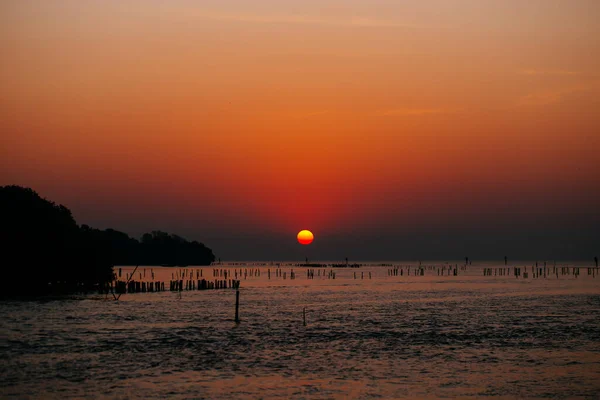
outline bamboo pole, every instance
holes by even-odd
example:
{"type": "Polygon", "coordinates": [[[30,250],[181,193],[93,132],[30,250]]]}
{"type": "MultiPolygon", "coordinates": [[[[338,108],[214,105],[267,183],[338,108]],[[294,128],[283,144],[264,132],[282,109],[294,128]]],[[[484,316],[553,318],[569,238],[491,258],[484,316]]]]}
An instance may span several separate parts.
{"type": "Polygon", "coordinates": [[[239,298],[240,294],[239,290],[236,290],[236,294],[235,311],[235,322],[238,323],[240,322],[239,317],[239,298]]]}

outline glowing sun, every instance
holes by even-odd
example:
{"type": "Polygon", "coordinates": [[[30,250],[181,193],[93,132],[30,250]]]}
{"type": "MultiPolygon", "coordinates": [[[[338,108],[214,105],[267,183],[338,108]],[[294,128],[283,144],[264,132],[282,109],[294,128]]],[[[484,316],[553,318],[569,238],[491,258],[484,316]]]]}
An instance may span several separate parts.
{"type": "Polygon", "coordinates": [[[312,232],[308,230],[303,230],[298,233],[297,238],[297,239],[300,244],[307,245],[313,242],[314,238],[314,236],[312,232]]]}

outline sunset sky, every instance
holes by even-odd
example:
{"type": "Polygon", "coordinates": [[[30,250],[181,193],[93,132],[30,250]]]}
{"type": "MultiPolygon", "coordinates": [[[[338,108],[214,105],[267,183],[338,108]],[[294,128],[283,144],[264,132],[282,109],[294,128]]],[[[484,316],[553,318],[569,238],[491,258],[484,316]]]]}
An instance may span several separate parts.
{"type": "Polygon", "coordinates": [[[72,0],[4,0],[0,6],[0,185],[15,184],[31,187],[42,196],[70,207],[78,223],[121,230],[135,236],[158,228],[206,243],[222,260],[369,259],[458,259],[462,258],[591,259],[600,247],[600,0],[311,0],[293,1],[271,0],[72,0]],[[306,248],[297,243],[296,235],[302,228],[314,231],[316,241],[306,248]]]}

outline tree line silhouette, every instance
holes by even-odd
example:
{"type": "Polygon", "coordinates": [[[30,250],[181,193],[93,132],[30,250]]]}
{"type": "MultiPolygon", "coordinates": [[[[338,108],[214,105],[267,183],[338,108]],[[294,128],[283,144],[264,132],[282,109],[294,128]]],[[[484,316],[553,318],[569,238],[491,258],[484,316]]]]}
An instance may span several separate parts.
{"type": "Polygon", "coordinates": [[[208,265],[215,260],[212,250],[208,248],[203,244],[196,241],[189,241],[177,235],[159,231],[153,231],[142,236],[141,241],[130,237],[125,233],[111,229],[101,230],[92,228],[83,224],[80,229],[82,235],[93,242],[99,243],[110,252],[110,257],[114,265],[157,265],[176,266],[199,265],[208,265]]]}
{"type": "Polygon", "coordinates": [[[5,281],[0,296],[60,293],[90,290],[113,279],[113,265],[208,265],[215,260],[212,250],[197,241],[190,242],[181,237],[159,231],[144,234],[140,242],[124,233],[111,229],[101,230],[92,228],[86,225],[78,226],[69,209],[41,197],[32,189],[13,185],[0,187],[0,262],[3,269],[2,274],[5,281]]]}

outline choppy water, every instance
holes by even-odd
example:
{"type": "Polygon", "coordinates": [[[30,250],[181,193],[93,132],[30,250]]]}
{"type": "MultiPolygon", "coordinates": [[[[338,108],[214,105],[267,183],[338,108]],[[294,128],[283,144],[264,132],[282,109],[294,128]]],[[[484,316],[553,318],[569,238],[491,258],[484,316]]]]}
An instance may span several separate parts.
{"type": "MultiPolygon", "coordinates": [[[[304,268],[296,268],[297,280],[268,277],[263,266],[261,276],[242,280],[239,326],[233,322],[235,293],[229,290],[174,293],[170,292],[123,295],[118,303],[96,295],[52,301],[12,301],[0,303],[0,397],[7,398],[379,398],[415,397],[600,398],[600,278],[589,276],[583,267],[579,277],[567,276],[523,280],[508,276],[483,276],[481,264],[455,276],[438,277],[433,270],[423,277],[409,276],[387,277],[387,267],[368,267],[355,270],[337,270],[337,279],[306,279],[304,268]],[[353,280],[353,273],[372,272],[373,279],[353,280]],[[307,307],[307,327],[302,324],[302,308],[307,307]]],[[[173,269],[153,268],[158,279],[169,281],[173,269]]],[[[204,276],[210,275],[211,267],[204,267],[204,276]]]]}

